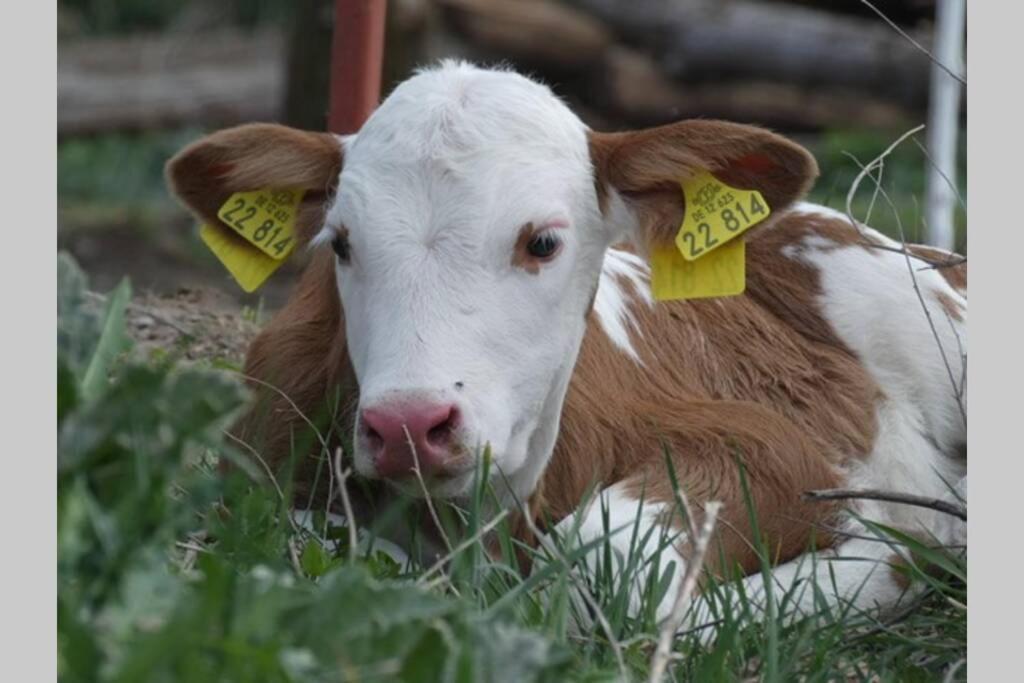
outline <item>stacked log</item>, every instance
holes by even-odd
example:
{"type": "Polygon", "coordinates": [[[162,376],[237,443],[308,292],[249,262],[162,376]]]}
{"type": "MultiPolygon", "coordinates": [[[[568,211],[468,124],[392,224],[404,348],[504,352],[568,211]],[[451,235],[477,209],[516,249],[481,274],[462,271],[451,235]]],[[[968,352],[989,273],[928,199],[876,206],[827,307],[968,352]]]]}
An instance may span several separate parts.
{"type": "MultiPolygon", "coordinates": [[[[384,88],[406,77],[412,68],[446,56],[509,64],[543,79],[581,111],[592,125],[615,126],[651,125],[692,116],[717,117],[760,123],[789,131],[854,125],[890,128],[921,118],[927,105],[928,56],[876,16],[827,11],[841,1],[825,3],[724,0],[396,0],[390,3],[384,88]]],[[[306,127],[321,127],[326,113],[327,56],[331,32],[329,0],[300,0],[292,26],[249,33],[225,31],[64,43],[59,47],[58,120],[61,135],[188,125],[218,126],[253,120],[283,120],[306,127]]],[[[908,16],[928,14],[930,0],[903,0],[898,7],[908,16]]],[[[915,40],[928,47],[928,25],[905,26],[915,40]]]]}
{"type": "Polygon", "coordinates": [[[284,41],[279,31],[270,30],[251,33],[235,31],[86,40],[58,46],[58,133],[63,136],[126,130],[147,130],[191,125],[222,126],[247,121],[271,121],[280,118],[284,87],[284,41]]]}

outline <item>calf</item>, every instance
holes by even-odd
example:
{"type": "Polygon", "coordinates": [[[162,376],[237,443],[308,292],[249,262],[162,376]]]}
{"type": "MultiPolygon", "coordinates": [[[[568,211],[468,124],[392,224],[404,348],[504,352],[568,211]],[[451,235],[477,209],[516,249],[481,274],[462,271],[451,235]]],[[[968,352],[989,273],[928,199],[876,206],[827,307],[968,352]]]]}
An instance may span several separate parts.
{"type": "MultiPolygon", "coordinates": [[[[958,385],[966,360],[966,273],[947,253],[902,246],[830,209],[799,202],[818,172],[812,156],[795,143],[757,127],[696,119],[648,130],[610,134],[591,131],[546,87],[510,72],[447,62],[401,83],[356,135],[343,137],[251,124],[215,133],[185,149],[168,164],[169,182],[186,204],[207,222],[233,192],[268,187],[305,189],[298,227],[313,256],[291,299],[253,343],[245,367],[261,391],[261,403],[237,431],[276,468],[285,461],[306,419],[327,412],[332,444],[342,444],[357,474],[407,496],[422,496],[417,465],[433,498],[466,498],[482,448],[488,446],[502,504],[529,501],[529,514],[576,530],[583,542],[616,528],[641,520],[640,539],[649,528],[681,529],[664,454],[698,512],[711,499],[725,503],[712,565],[717,571],[743,570],[748,596],[760,595],[762,579],[737,461],[741,460],[759,525],[782,586],[817,577],[832,599],[864,607],[895,605],[905,587],[885,563],[898,559],[889,545],[859,538],[862,528],[831,505],[804,501],[805,490],[839,487],[882,488],[941,498],[966,475],[966,419],[958,385]],[[772,216],[746,233],[746,292],[731,298],[653,302],[647,254],[673,240],[685,211],[679,182],[705,169],[732,186],[759,190],[772,216]],[[849,557],[869,557],[878,563],[834,561],[849,557]],[[812,545],[819,550],[817,562],[804,562],[812,545]],[[595,485],[602,502],[585,501],[595,485]]],[[[918,535],[953,543],[964,531],[929,509],[863,500],[855,506],[860,515],[918,535]]],[[[633,534],[612,534],[610,545],[625,554],[633,534]]],[[[680,541],[668,548],[679,570],[687,561],[680,541]]],[[[796,606],[811,611],[815,593],[804,591],[796,606]]],[[[304,465],[298,480],[311,487],[312,471],[304,465]]]]}

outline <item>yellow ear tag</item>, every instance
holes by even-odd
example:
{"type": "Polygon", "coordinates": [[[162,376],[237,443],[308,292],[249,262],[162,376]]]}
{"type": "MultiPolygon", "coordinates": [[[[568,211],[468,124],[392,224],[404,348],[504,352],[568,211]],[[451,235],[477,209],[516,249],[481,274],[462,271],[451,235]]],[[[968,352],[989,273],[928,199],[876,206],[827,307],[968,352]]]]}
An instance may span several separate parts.
{"type": "Polygon", "coordinates": [[[651,252],[651,292],[657,301],[730,296],[740,294],[745,290],[745,243],[742,239],[733,241],[695,261],[686,261],[675,246],[657,247],[651,252]]]}
{"type": "Polygon", "coordinates": [[[225,228],[204,223],[200,229],[200,238],[217,257],[244,291],[251,293],[260,287],[285,261],[271,258],[252,246],[238,238],[225,228]]]}
{"type": "Polygon", "coordinates": [[[686,204],[684,220],[674,240],[682,256],[688,261],[695,261],[720,248],[769,216],[772,211],[763,197],[757,190],[742,190],[728,186],[706,171],[702,171],[693,177],[681,182],[686,204]]]}
{"type": "Polygon", "coordinates": [[[735,239],[770,215],[771,209],[759,191],[733,188],[714,177],[710,172],[703,171],[681,183],[686,209],[683,222],[675,238],[675,246],[655,247],[651,255],[651,289],[655,300],[690,299],[740,295],[745,289],[745,244],[743,239],[735,239]]]}
{"type": "Polygon", "coordinates": [[[295,248],[295,223],[298,206],[305,191],[264,189],[233,194],[220,209],[217,214],[222,223],[215,225],[205,224],[201,226],[200,237],[207,246],[218,258],[246,293],[254,291],[279,267],[295,248]]]}

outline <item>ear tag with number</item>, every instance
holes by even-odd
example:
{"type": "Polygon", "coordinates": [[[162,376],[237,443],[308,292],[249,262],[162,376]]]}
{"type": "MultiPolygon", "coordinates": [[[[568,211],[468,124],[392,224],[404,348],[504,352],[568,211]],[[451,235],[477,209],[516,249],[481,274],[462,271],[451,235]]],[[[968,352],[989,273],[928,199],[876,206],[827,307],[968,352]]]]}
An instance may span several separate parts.
{"type": "Polygon", "coordinates": [[[686,261],[694,261],[720,248],[769,216],[772,211],[759,191],[753,190],[742,190],[728,186],[706,171],[702,171],[693,177],[681,182],[685,200],[685,216],[674,241],[686,261]]]}
{"type": "Polygon", "coordinates": [[[224,227],[205,224],[200,226],[200,238],[221,262],[244,291],[251,293],[260,287],[285,261],[271,258],[238,237],[224,227]]]}
{"type": "Polygon", "coordinates": [[[691,299],[740,295],[745,289],[745,242],[741,239],[733,241],[695,261],[686,261],[675,246],[655,247],[651,254],[651,290],[654,298],[659,301],[679,299],[691,299]]]}
{"type": "Polygon", "coordinates": [[[295,223],[297,210],[304,190],[268,189],[234,193],[216,214],[222,223],[215,225],[205,224],[201,226],[200,237],[207,246],[218,258],[246,293],[255,291],[287,258],[295,248],[295,223]]]}
{"type": "Polygon", "coordinates": [[[686,212],[673,246],[655,247],[651,255],[651,291],[657,301],[731,296],[741,294],[745,289],[745,243],[743,239],[735,239],[770,215],[771,209],[759,191],[733,188],[714,177],[710,172],[704,171],[680,183],[685,198],[686,212]]]}

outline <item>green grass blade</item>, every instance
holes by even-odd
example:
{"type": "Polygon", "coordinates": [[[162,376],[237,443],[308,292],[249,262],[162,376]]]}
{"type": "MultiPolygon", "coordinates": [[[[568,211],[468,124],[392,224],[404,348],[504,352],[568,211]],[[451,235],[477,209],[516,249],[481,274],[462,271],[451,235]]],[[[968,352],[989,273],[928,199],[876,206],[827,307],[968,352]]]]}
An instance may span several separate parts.
{"type": "Polygon", "coordinates": [[[93,400],[100,394],[107,381],[110,369],[117,356],[128,348],[130,343],[125,331],[124,314],[131,295],[130,283],[126,279],[121,281],[117,288],[109,295],[101,334],[82,381],[81,394],[85,400],[93,400]]]}

